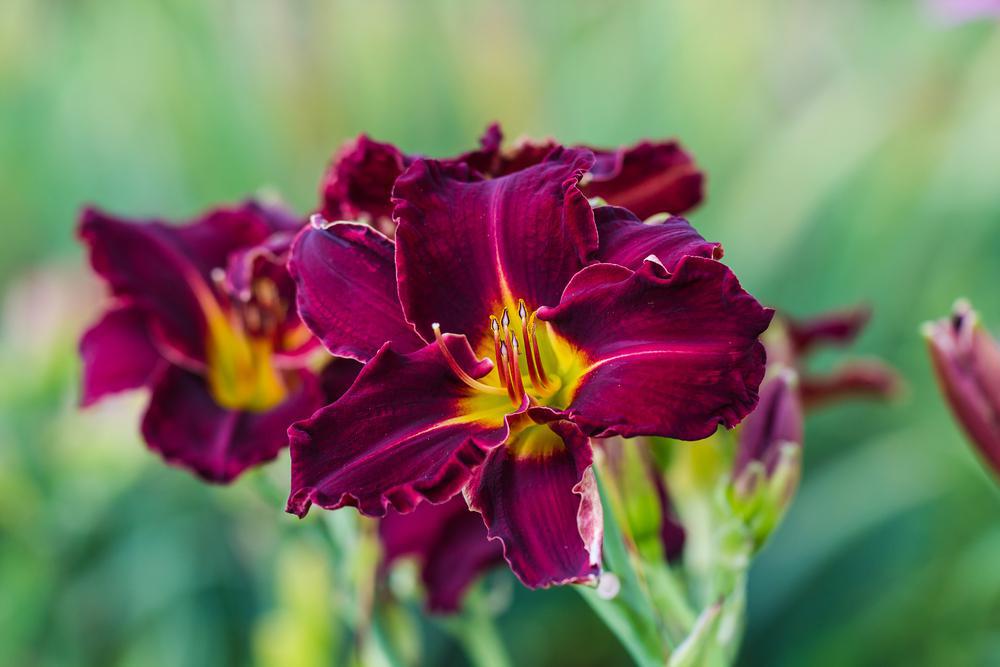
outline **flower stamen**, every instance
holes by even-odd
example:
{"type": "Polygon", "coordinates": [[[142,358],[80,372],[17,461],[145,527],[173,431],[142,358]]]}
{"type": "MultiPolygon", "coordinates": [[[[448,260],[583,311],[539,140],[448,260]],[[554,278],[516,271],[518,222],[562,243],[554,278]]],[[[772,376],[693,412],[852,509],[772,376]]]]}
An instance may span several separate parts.
{"type": "MultiPolygon", "coordinates": [[[[499,348],[500,352],[497,361],[497,366],[510,369],[510,360],[507,347],[506,342],[501,342],[499,348]]],[[[507,394],[513,404],[517,407],[520,403],[520,399],[517,393],[514,380],[513,382],[513,375],[511,380],[506,386],[507,394]]]]}
{"type": "Polygon", "coordinates": [[[473,389],[487,393],[496,394],[501,394],[505,392],[502,389],[485,384],[471,377],[457,362],[444,340],[439,323],[433,323],[432,328],[434,332],[436,342],[450,368],[459,379],[468,386],[473,389]]]}
{"type": "Polygon", "coordinates": [[[536,345],[529,333],[529,321],[534,321],[532,313],[532,320],[529,320],[526,307],[523,299],[519,299],[518,312],[521,323],[521,327],[522,337],[525,342],[525,354],[528,372],[532,384],[537,391],[541,391],[545,389],[545,384],[542,380],[538,370],[540,366],[540,362],[536,361],[535,352],[536,345]]]}
{"type": "Polygon", "coordinates": [[[511,377],[513,377],[517,395],[517,403],[519,405],[525,394],[525,390],[519,366],[519,346],[516,336],[511,336],[511,348],[512,350],[510,372],[511,377]]]}
{"type": "Polygon", "coordinates": [[[498,319],[492,315],[490,317],[490,325],[493,333],[494,345],[494,356],[498,373],[500,386],[505,388],[507,385],[506,365],[501,363],[500,347],[501,343],[500,338],[500,325],[498,319]]]}

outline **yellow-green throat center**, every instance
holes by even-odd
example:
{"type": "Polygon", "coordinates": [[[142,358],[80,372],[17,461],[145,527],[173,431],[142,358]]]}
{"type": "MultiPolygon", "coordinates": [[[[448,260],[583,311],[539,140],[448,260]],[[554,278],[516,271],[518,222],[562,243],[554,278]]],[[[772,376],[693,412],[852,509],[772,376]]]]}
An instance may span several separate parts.
{"type": "Polygon", "coordinates": [[[288,392],[283,376],[274,363],[276,332],[285,315],[285,305],[281,303],[274,285],[270,280],[261,279],[254,282],[250,299],[234,299],[227,309],[211,294],[200,294],[199,299],[206,317],[207,327],[206,357],[207,363],[207,379],[210,391],[218,404],[225,408],[258,412],[268,410],[284,400],[288,392]]]}
{"type": "Polygon", "coordinates": [[[515,310],[517,321],[510,317],[511,307],[504,307],[499,314],[490,316],[489,325],[490,334],[479,353],[483,356],[493,355],[494,371],[480,380],[473,379],[455,360],[445,344],[439,325],[433,324],[435,336],[441,350],[456,376],[477,392],[470,399],[472,411],[494,415],[506,414],[511,407],[519,408],[526,398],[530,405],[564,409],[571,400],[588,362],[584,354],[554,332],[550,324],[537,320],[537,311],[529,311],[521,298],[515,310]]]}

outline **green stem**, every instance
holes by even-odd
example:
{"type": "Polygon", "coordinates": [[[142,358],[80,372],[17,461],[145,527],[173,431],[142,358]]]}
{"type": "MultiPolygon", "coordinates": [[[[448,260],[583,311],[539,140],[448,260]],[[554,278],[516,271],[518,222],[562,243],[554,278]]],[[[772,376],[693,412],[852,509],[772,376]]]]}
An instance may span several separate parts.
{"type": "Polygon", "coordinates": [[[485,607],[479,590],[467,597],[465,608],[460,615],[443,623],[449,632],[461,646],[473,667],[511,667],[512,663],[492,616],[485,607]]]}

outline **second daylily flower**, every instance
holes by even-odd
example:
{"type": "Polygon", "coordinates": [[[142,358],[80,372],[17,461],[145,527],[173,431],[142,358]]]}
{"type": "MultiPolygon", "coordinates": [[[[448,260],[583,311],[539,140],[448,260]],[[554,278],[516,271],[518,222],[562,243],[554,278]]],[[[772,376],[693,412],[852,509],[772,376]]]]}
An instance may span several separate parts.
{"type": "MultiPolygon", "coordinates": [[[[125,221],[90,208],[83,213],[79,234],[88,247],[94,271],[108,283],[114,300],[101,320],[85,333],[79,345],[84,366],[82,404],[89,405],[107,394],[147,386],[151,389],[150,403],[141,424],[146,443],[170,462],[184,466],[209,481],[229,482],[248,467],[271,459],[285,446],[287,424],[310,414],[324,402],[320,384],[307,366],[315,340],[299,319],[294,306],[294,287],[285,265],[290,243],[301,223],[278,208],[251,203],[215,210],[185,226],[125,221]]],[[[341,373],[342,364],[330,368],[341,373]]]]}
{"type": "Polygon", "coordinates": [[[764,367],[764,351],[757,339],[773,315],[742,289],[732,272],[718,261],[719,245],[706,242],[682,218],[669,218],[656,225],[645,224],[625,209],[606,206],[593,210],[578,184],[595,163],[591,151],[557,148],[538,165],[486,180],[467,166],[419,160],[394,183],[396,244],[366,225],[315,220],[295,241],[291,262],[301,316],[332,353],[367,362],[357,380],[341,399],[291,428],[292,486],[288,510],[303,516],[313,503],[332,509],[352,504],[368,515],[383,516],[390,507],[407,513],[424,500],[439,504],[463,490],[471,507],[482,514],[490,536],[502,542],[507,560],[522,581],[532,587],[593,580],[599,571],[602,524],[588,437],[654,435],[693,440],[739,422],[755,405],[764,367]]]}

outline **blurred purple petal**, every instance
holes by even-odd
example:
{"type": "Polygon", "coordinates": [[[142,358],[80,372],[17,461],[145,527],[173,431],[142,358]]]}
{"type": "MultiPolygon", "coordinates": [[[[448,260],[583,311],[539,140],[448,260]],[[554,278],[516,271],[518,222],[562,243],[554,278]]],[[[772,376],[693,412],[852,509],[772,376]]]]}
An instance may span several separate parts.
{"type": "Polygon", "coordinates": [[[816,317],[801,319],[783,317],[795,354],[801,357],[821,346],[834,346],[843,347],[853,342],[871,319],[871,309],[863,305],[853,308],[825,313],[816,317]]]}
{"type": "Polygon", "coordinates": [[[80,355],[83,363],[81,405],[87,407],[106,395],[146,385],[158,367],[165,362],[149,337],[144,316],[139,309],[132,306],[123,305],[110,310],[82,336],[80,343],[80,355]]]}
{"type": "Polygon", "coordinates": [[[412,160],[391,144],[374,141],[365,135],[361,136],[345,145],[335,156],[322,184],[323,216],[330,221],[353,220],[372,222],[390,218],[392,211],[390,196],[394,182],[412,160]]]}
{"type": "Polygon", "coordinates": [[[676,141],[656,142],[644,141],[631,146],[611,151],[593,149],[597,159],[584,189],[588,197],[600,197],[610,204],[629,209],[642,220],[659,213],[682,214],[698,205],[703,200],[704,176],[691,157],[676,141]]]}
{"type": "Polygon", "coordinates": [[[832,372],[824,375],[808,374],[801,376],[800,391],[804,405],[810,410],[843,400],[854,399],[871,399],[888,400],[894,398],[903,390],[904,382],[897,372],[886,364],[876,359],[850,361],[841,365],[832,372]]]}
{"type": "Polygon", "coordinates": [[[738,480],[752,462],[759,462],[767,473],[772,473],[779,460],[781,447],[790,444],[801,448],[803,441],[804,417],[802,404],[798,392],[796,375],[791,369],[783,369],[765,381],[761,388],[759,405],[745,420],[741,428],[733,476],[738,480]]]}
{"type": "Polygon", "coordinates": [[[153,379],[151,401],[142,422],[142,433],[149,447],[160,454],[168,462],[189,469],[207,481],[223,483],[230,482],[246,469],[274,458],[287,443],[286,431],[289,424],[310,414],[320,405],[321,397],[315,378],[309,373],[303,372],[296,374],[298,385],[284,402],[269,410],[261,412],[230,410],[219,406],[211,394],[204,378],[169,364],[153,379]]]}

